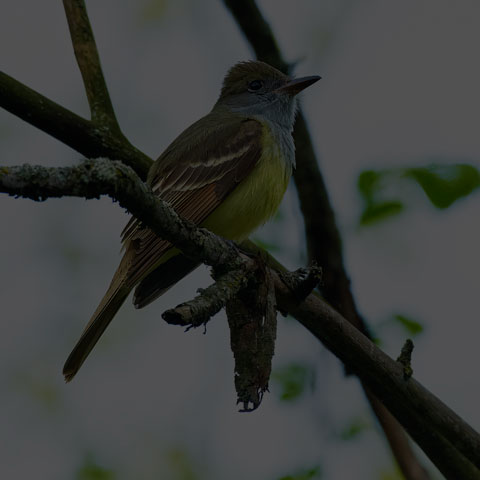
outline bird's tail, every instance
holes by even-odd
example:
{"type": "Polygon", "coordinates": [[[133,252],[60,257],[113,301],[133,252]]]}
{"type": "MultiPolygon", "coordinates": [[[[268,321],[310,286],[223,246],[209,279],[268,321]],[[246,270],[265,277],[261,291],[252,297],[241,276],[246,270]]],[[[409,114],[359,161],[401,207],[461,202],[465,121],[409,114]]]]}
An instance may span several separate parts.
{"type": "Polygon", "coordinates": [[[190,259],[181,254],[177,254],[167,260],[144,278],[136,287],[134,294],[133,302],[136,308],[143,308],[162,295],[178,282],[192,271],[199,266],[198,262],[190,259]]]}
{"type": "MultiPolygon", "coordinates": [[[[131,291],[138,281],[131,273],[132,258],[135,254],[134,250],[127,250],[114,276],[108,289],[81,336],[65,363],[63,373],[67,382],[72,380],[119,309],[131,291]]],[[[140,283],[135,292],[134,303],[137,308],[142,308],[164,293],[182,278],[198,266],[197,262],[190,260],[182,255],[177,254],[163,263],[147,275],[140,283]]]]}
{"type": "Polygon", "coordinates": [[[95,345],[131,291],[132,287],[127,285],[122,274],[122,262],[119,267],[113,278],[110,286],[86,327],[79,340],[70,354],[64,365],[63,372],[66,382],[71,381],[76,374],[95,345]]]}

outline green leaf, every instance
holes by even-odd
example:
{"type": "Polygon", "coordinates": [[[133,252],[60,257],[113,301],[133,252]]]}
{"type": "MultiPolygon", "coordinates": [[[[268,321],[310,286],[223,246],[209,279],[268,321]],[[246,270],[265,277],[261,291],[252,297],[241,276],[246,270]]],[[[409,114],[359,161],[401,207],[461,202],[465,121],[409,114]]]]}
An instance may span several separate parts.
{"type": "Polygon", "coordinates": [[[403,211],[404,207],[403,203],[397,200],[393,200],[391,201],[387,201],[376,203],[369,203],[365,208],[361,216],[360,220],[360,224],[364,226],[373,224],[386,219],[393,216],[397,215],[403,211]]]}
{"type": "Polygon", "coordinates": [[[357,182],[357,187],[364,201],[364,208],[360,220],[360,225],[364,226],[376,223],[398,214],[404,209],[403,203],[396,199],[391,199],[385,198],[385,179],[392,176],[392,170],[366,170],[360,173],[357,182]]]}
{"type": "Polygon", "coordinates": [[[372,170],[366,170],[361,172],[358,178],[357,183],[357,187],[360,193],[364,199],[368,202],[372,199],[374,195],[379,189],[379,185],[382,175],[380,172],[372,170]]]}
{"type": "Polygon", "coordinates": [[[314,371],[312,367],[295,363],[276,370],[272,373],[272,380],[278,384],[281,388],[280,400],[285,401],[292,401],[300,397],[304,393],[307,388],[313,389],[314,383],[314,371]]]}
{"type": "Polygon", "coordinates": [[[321,470],[319,466],[314,467],[297,473],[298,474],[284,476],[279,478],[279,480],[303,480],[320,479],[322,475],[321,474],[321,470]]]}
{"type": "Polygon", "coordinates": [[[423,190],[430,201],[436,208],[445,209],[451,206],[454,202],[480,188],[480,170],[474,166],[467,164],[433,164],[426,167],[401,168],[377,170],[365,170],[358,175],[357,186],[358,190],[364,202],[364,209],[360,219],[360,225],[364,226],[373,224],[399,214],[404,210],[404,202],[397,199],[388,198],[391,194],[391,186],[395,186],[403,178],[408,178],[418,184],[423,190]]]}
{"type": "Polygon", "coordinates": [[[88,455],[83,466],[80,467],[77,472],[75,478],[77,480],[115,480],[115,473],[111,470],[105,469],[101,467],[94,462],[88,455]]]}
{"type": "Polygon", "coordinates": [[[413,336],[417,335],[423,332],[424,328],[422,324],[417,321],[413,320],[412,319],[400,314],[396,314],[393,316],[393,320],[403,326],[406,331],[413,336]]]}
{"type": "Polygon", "coordinates": [[[466,164],[453,164],[451,165],[432,165],[428,167],[409,169],[405,172],[407,176],[414,179],[421,187],[433,205],[439,209],[443,209],[447,208],[457,200],[470,194],[476,189],[480,187],[480,172],[474,166],[466,164]]]}

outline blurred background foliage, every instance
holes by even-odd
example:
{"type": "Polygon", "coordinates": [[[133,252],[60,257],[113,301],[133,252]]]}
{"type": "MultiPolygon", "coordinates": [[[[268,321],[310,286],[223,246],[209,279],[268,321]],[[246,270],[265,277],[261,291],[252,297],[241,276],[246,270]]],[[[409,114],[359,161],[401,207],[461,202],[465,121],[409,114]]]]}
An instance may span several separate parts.
{"type": "Polygon", "coordinates": [[[416,166],[417,167],[374,170],[366,170],[360,173],[357,184],[358,190],[364,203],[364,209],[361,215],[360,224],[364,226],[385,220],[402,212],[405,208],[405,203],[409,197],[408,192],[402,195],[402,181],[413,181],[421,188],[432,205],[439,209],[445,209],[451,206],[454,202],[475,192],[480,186],[480,174],[478,169],[472,165],[459,163],[455,164],[431,164],[424,167],[416,166]]]}
{"type": "MultiPolygon", "coordinates": [[[[344,376],[342,365],[292,319],[280,319],[270,390],[258,412],[240,415],[234,406],[233,367],[225,318],[222,314],[210,323],[206,336],[197,331],[186,334],[161,322],[160,312],[192,296],[197,288],[211,282],[203,268],[146,310],[136,311],[126,304],[77,379],[65,386],[60,373],[64,360],[104,290],[118,261],[119,234],[128,217],[109,200],[60,199],[39,204],[3,197],[0,201],[3,222],[0,294],[2,309],[0,368],[2,408],[0,412],[1,478],[96,479],[250,480],[363,479],[396,480],[401,478],[373,421],[356,379],[344,376]]],[[[342,234],[347,266],[357,300],[379,344],[395,359],[406,337],[414,337],[413,374],[475,427],[480,428],[477,338],[480,334],[477,309],[480,234],[478,225],[480,73],[477,58],[479,3],[435,0],[397,2],[332,0],[316,1],[259,0],[288,60],[296,63],[297,74],[321,74],[322,81],[304,96],[303,103],[342,234]]],[[[137,147],[154,157],[184,128],[206,112],[215,101],[223,74],[235,62],[252,55],[221,1],[159,0],[87,2],[110,92],[123,130],[137,147]]],[[[9,74],[79,114],[89,114],[60,1],[5,0],[0,18],[2,68],[9,74]]],[[[57,166],[78,162],[78,153],[0,110],[0,144],[3,164],[36,163],[57,166]]],[[[275,220],[254,236],[292,270],[305,263],[303,226],[294,188],[290,188],[275,220]]]]}
{"type": "Polygon", "coordinates": [[[95,463],[91,456],[87,456],[85,459],[84,464],[80,466],[75,476],[75,480],[115,480],[116,476],[113,471],[103,468],[95,463]]]}
{"type": "Polygon", "coordinates": [[[307,469],[293,475],[282,476],[279,480],[309,480],[318,479],[322,478],[321,472],[319,467],[313,467],[315,468],[307,469]]]}

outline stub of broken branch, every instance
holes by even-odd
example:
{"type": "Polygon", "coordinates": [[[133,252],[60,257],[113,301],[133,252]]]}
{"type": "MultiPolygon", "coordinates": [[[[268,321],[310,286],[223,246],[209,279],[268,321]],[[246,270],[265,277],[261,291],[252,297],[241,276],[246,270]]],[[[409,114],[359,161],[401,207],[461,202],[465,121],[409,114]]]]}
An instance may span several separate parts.
{"type": "Polygon", "coordinates": [[[284,282],[289,288],[294,296],[298,299],[298,303],[302,301],[321,283],[323,272],[322,268],[314,263],[308,268],[300,268],[293,272],[286,271],[281,273],[281,277],[284,282]]]}
{"type": "Polygon", "coordinates": [[[260,405],[264,393],[268,388],[276,335],[276,303],[274,283],[270,270],[261,256],[256,255],[255,260],[249,264],[251,268],[242,268],[219,274],[213,274],[216,282],[205,289],[201,289],[195,298],[163,313],[162,317],[170,324],[186,327],[186,331],[206,324],[221,308],[226,307],[231,336],[231,345],[235,361],[235,386],[237,393],[237,403],[242,404],[241,412],[254,411],[260,405]]]}
{"type": "Polygon", "coordinates": [[[237,403],[242,404],[241,412],[249,412],[258,408],[261,403],[264,392],[268,390],[268,384],[270,376],[275,345],[277,322],[275,288],[272,276],[268,268],[258,268],[256,280],[251,281],[248,287],[242,290],[226,304],[226,309],[230,330],[231,346],[235,362],[235,386],[237,394],[237,403]]]}
{"type": "Polygon", "coordinates": [[[411,357],[414,347],[414,345],[411,339],[407,339],[402,347],[401,352],[397,360],[403,367],[403,375],[405,380],[408,380],[413,374],[413,369],[411,365],[411,357]]]}
{"type": "MultiPolygon", "coordinates": [[[[275,344],[277,322],[276,317],[277,309],[274,284],[271,272],[266,263],[266,258],[255,253],[255,259],[249,272],[244,268],[235,270],[219,275],[214,275],[216,282],[205,289],[198,289],[199,295],[193,299],[164,312],[161,317],[170,324],[186,327],[186,331],[208,324],[206,323],[225,306],[231,334],[231,346],[235,361],[235,386],[237,394],[237,403],[242,404],[242,412],[252,411],[258,408],[268,387],[275,344]]],[[[322,269],[316,265],[308,269],[300,269],[295,272],[283,272],[282,278],[300,304],[318,284],[321,279],[322,269]]]]}
{"type": "Polygon", "coordinates": [[[227,303],[247,282],[247,277],[243,268],[237,270],[233,270],[217,278],[215,283],[206,288],[198,290],[199,295],[190,301],[181,304],[172,309],[166,311],[162,314],[162,318],[169,324],[187,327],[186,331],[206,324],[212,316],[219,312],[227,303]]]}

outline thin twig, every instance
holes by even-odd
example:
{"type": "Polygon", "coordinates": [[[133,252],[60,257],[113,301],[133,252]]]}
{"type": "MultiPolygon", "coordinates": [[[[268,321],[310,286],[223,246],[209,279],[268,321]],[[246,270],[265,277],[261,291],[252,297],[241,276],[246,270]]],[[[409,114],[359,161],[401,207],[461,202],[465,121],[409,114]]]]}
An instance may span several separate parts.
{"type": "Polygon", "coordinates": [[[117,135],[122,135],[112,104],[101,67],[100,60],[93,33],[85,6],[84,0],[63,0],[64,7],[67,19],[75,55],[83,80],[90,108],[92,122],[103,128],[107,128],[117,135]]]}
{"type": "Polygon", "coordinates": [[[42,95],[4,73],[0,71],[0,106],[6,110],[64,143],[88,158],[107,157],[113,160],[120,160],[134,169],[142,178],[146,178],[147,173],[152,163],[151,159],[133,146],[125,138],[99,128],[91,122],[79,116],[42,95]]]}

